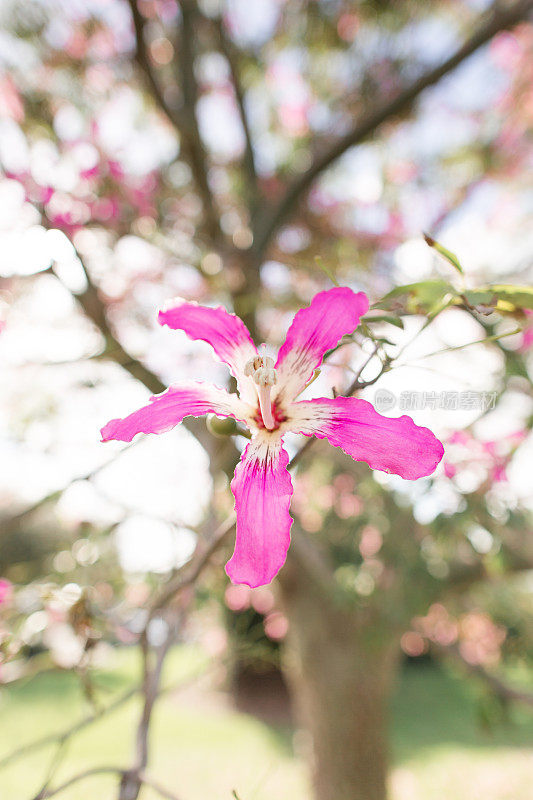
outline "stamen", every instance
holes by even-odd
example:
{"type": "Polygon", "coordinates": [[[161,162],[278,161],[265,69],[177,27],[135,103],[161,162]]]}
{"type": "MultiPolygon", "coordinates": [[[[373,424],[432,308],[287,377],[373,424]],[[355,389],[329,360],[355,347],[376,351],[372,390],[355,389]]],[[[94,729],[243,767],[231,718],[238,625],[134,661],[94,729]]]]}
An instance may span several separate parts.
{"type": "Polygon", "coordinates": [[[247,362],[244,369],[245,375],[252,377],[253,381],[257,385],[257,389],[261,414],[265,427],[269,430],[275,429],[275,421],[272,414],[272,405],[270,397],[271,387],[277,383],[277,377],[273,359],[265,355],[262,356],[257,356],[247,362]]]}

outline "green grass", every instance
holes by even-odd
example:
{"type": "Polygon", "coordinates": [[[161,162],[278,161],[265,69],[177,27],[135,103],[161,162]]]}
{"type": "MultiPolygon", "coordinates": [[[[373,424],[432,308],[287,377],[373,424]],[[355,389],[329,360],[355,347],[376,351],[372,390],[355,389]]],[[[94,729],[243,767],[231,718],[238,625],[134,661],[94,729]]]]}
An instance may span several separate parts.
{"type": "MultiPolygon", "coordinates": [[[[391,776],[392,800],[531,800],[531,764],[533,756],[533,714],[521,709],[513,709],[512,720],[484,733],[477,726],[475,695],[479,688],[428,666],[404,670],[393,704],[393,728],[394,766],[391,776]]],[[[308,800],[309,796],[305,767],[292,751],[290,735],[232,709],[225,695],[189,681],[188,688],[165,695],[156,709],[152,734],[151,774],[185,800],[232,800],[234,789],[241,800],[308,800]]],[[[48,673],[31,681],[2,689],[0,696],[0,758],[11,750],[38,737],[63,729],[85,715],[88,709],[77,679],[70,674],[48,673]]],[[[136,697],[109,716],[89,727],[71,741],[53,783],[60,783],[79,771],[95,765],[130,764],[139,703],[136,697]]],[[[0,772],[0,800],[29,800],[41,786],[54,750],[49,746],[20,760],[0,772]]],[[[124,650],[113,653],[108,669],[97,672],[98,696],[111,700],[135,682],[138,673],[134,651],[124,650]]],[[[165,677],[166,683],[184,681],[206,669],[206,658],[195,650],[177,647],[169,658],[165,677]]],[[[65,800],[116,800],[116,780],[112,775],[89,778],[58,795],[65,800]]],[[[156,795],[151,789],[143,789],[141,800],[155,800],[156,795]]]]}
{"type": "Polygon", "coordinates": [[[529,708],[515,707],[508,709],[507,719],[501,719],[487,730],[481,727],[479,721],[479,685],[430,667],[416,667],[404,671],[393,704],[393,742],[395,758],[395,768],[391,777],[392,797],[396,800],[532,800],[533,714],[529,708]]]}

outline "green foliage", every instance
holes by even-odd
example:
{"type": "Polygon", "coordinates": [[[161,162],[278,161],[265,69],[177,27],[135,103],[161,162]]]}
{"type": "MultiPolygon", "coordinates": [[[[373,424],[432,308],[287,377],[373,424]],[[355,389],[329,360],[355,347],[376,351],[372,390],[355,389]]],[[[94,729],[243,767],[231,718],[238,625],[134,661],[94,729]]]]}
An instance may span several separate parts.
{"type": "Polygon", "coordinates": [[[449,282],[442,280],[426,280],[397,287],[389,292],[380,300],[372,307],[393,312],[400,315],[420,314],[432,316],[436,314],[452,301],[456,291],[449,282]]]}
{"type": "Polygon", "coordinates": [[[438,242],[428,235],[424,233],[424,238],[427,244],[442,256],[462,275],[464,275],[464,271],[456,255],[450,251],[438,242]]]}
{"type": "Polygon", "coordinates": [[[495,284],[464,292],[468,302],[471,306],[484,305],[488,306],[501,313],[507,313],[514,314],[525,309],[533,310],[533,287],[529,286],[495,284]]]}
{"type": "MultiPolygon", "coordinates": [[[[497,311],[502,314],[516,315],[526,310],[533,310],[533,287],[514,285],[505,285],[497,284],[484,286],[474,289],[458,289],[448,282],[440,279],[432,279],[396,287],[375,303],[372,308],[393,312],[399,315],[422,315],[431,318],[448,306],[464,307],[484,315],[497,311]]],[[[390,316],[382,316],[381,320],[395,324],[390,316]]],[[[368,321],[378,321],[377,317],[368,319],[368,321]]]]}

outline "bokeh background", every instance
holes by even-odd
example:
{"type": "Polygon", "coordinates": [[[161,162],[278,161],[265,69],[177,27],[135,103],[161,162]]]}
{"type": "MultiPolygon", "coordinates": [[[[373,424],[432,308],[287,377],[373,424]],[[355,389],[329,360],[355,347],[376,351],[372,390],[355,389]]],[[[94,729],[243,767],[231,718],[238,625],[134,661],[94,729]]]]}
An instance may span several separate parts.
{"type": "MultiPolygon", "coordinates": [[[[197,0],[4,0],[0,5],[0,714],[0,795],[3,800],[61,797],[281,800],[459,800],[526,800],[531,797],[533,606],[532,474],[533,222],[533,3],[442,0],[197,0]],[[328,358],[309,395],[343,394],[358,374],[361,395],[388,416],[408,413],[443,439],[446,455],[434,476],[412,483],[368,469],[319,442],[305,452],[293,474],[294,547],[278,582],[258,590],[231,586],[222,570],[232,544],[230,478],[246,439],[195,420],[161,437],[139,437],[130,445],[100,444],[99,429],[111,418],[125,415],[172,382],[190,378],[228,384],[227,369],[213,359],[209,346],[157,325],[157,308],[174,295],[239,312],[257,339],[276,352],[296,310],[334,283],[365,291],[374,305],[363,326],[328,358]],[[443,255],[424,241],[424,231],[448,250],[443,255]]],[[[288,435],[285,445],[294,456],[303,442],[288,435]]]]}

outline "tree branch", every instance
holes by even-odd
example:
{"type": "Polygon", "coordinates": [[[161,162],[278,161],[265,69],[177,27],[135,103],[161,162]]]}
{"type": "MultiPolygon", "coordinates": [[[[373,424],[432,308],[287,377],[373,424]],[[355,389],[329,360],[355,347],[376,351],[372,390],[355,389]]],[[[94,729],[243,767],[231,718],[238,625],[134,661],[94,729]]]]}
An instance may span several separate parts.
{"type": "Polygon", "coordinates": [[[180,591],[194,584],[214,554],[223,543],[235,524],[236,518],[234,511],[216,530],[210,542],[206,547],[202,545],[197,548],[190,563],[178,571],[176,575],[172,578],[168,582],[154,598],[150,606],[146,627],[158,611],[162,608],[180,591]]]}
{"type": "MultiPolygon", "coordinates": [[[[93,723],[114,712],[142,690],[142,684],[137,684],[122,694],[106,706],[92,712],[70,727],[58,733],[47,735],[32,741],[10,752],[0,760],[0,769],[35,751],[57,743],[67,741],[93,723]]],[[[201,670],[199,673],[165,686],[158,691],[157,699],[172,692],[183,690],[189,686],[206,673],[201,670]]]]}
{"type": "Polygon", "coordinates": [[[167,789],[148,776],[144,773],[140,774],[140,778],[143,784],[151,788],[166,800],[179,800],[178,796],[171,792],[167,789]]]}
{"type": "MultiPolygon", "coordinates": [[[[100,296],[98,288],[92,279],[86,264],[80,253],[71,242],[84,274],[87,285],[86,289],[81,292],[70,292],[85,314],[97,326],[105,341],[105,349],[99,358],[106,357],[115,362],[155,394],[162,392],[167,388],[156,374],[149,369],[138,359],[129,354],[121,344],[108,323],[105,304],[100,296]]],[[[182,423],[204,448],[208,449],[212,439],[205,425],[200,419],[190,417],[185,419],[182,423]]],[[[53,227],[50,223],[43,210],[42,215],[43,225],[49,229],[53,227]]],[[[61,283],[60,278],[52,268],[52,272],[61,283]]]]}
{"type": "Polygon", "coordinates": [[[196,12],[194,3],[189,0],[179,0],[182,14],[182,25],[181,34],[178,45],[178,60],[184,104],[183,111],[186,122],[184,130],[191,168],[204,206],[207,232],[214,242],[219,242],[223,237],[218,215],[208,180],[208,157],[200,135],[196,112],[199,95],[198,86],[194,70],[194,52],[196,12]]]}
{"type": "Polygon", "coordinates": [[[398,94],[395,98],[383,104],[364,118],[353,129],[326,151],[316,157],[311,167],[290,185],[280,203],[263,223],[257,233],[254,248],[259,255],[263,255],[275,233],[292,215],[300,198],[306,193],[319,175],[350,148],[364,141],[385,122],[408,110],[423,91],[441,80],[498,33],[509,28],[526,19],[533,9],[533,0],[519,0],[512,5],[505,7],[498,4],[488,18],[486,12],[482,17],[487,20],[482,22],[477,30],[455,53],[439,66],[428,71],[398,94]]]}
{"type": "Polygon", "coordinates": [[[7,755],[0,760],[0,769],[21,758],[35,751],[56,743],[63,744],[92,723],[111,713],[123,705],[137,693],[139,692],[141,686],[135,686],[124,693],[114,701],[105,707],[96,712],[91,713],[75,724],[58,734],[51,734],[40,738],[18,748],[7,755]]]}
{"type": "Polygon", "coordinates": [[[82,780],[96,775],[109,774],[121,775],[122,771],[120,768],[112,766],[100,766],[83,771],[73,776],[62,784],[52,789],[46,789],[44,793],[40,792],[31,799],[34,800],[45,800],[58,794],[66,789],[82,780]]]}
{"type": "Polygon", "coordinates": [[[135,37],[135,59],[142,72],[151,91],[154,100],[170,121],[174,128],[180,131],[184,125],[184,119],[180,110],[171,106],[166,100],[164,94],[155,77],[152,64],[149,56],[144,37],[144,20],[138,9],[137,0],[127,0],[132,15],[135,37]]]}
{"type": "Polygon", "coordinates": [[[190,165],[204,207],[207,234],[215,241],[220,241],[222,234],[214,201],[208,182],[207,158],[199,132],[195,111],[198,94],[193,65],[192,41],[194,33],[190,19],[190,9],[186,9],[187,4],[183,3],[183,33],[180,43],[178,55],[182,77],[184,104],[179,110],[168,103],[155,75],[144,37],[144,20],[138,9],[137,0],[127,0],[132,15],[135,37],[135,59],[143,74],[154,100],[166,116],[179,135],[180,143],[190,165]]]}
{"type": "MultiPolygon", "coordinates": [[[[46,800],[62,792],[68,788],[85,779],[94,776],[106,774],[115,774],[123,779],[127,772],[118,767],[110,766],[102,766],[83,771],[73,776],[62,784],[50,790],[46,789],[40,792],[31,799],[34,800],[46,800]]],[[[144,773],[140,773],[138,777],[141,785],[145,785],[151,788],[166,800],[179,800],[178,796],[169,790],[165,788],[144,773]]]]}
{"type": "Polygon", "coordinates": [[[159,694],[159,686],[164,662],[170,648],[174,641],[174,630],[169,630],[166,640],[158,649],[155,667],[151,670],[146,669],[143,685],[144,703],[143,710],[139,724],[137,734],[137,770],[140,772],[146,768],[148,760],[148,735],[152,711],[159,694]]]}
{"type": "Polygon", "coordinates": [[[450,656],[471,674],[476,676],[482,679],[498,697],[505,701],[514,701],[533,706],[533,693],[520,690],[508,685],[507,683],[486,670],[482,665],[470,663],[464,659],[459,649],[456,645],[451,645],[446,647],[440,646],[434,648],[444,656],[450,656]]]}
{"type": "Polygon", "coordinates": [[[248,192],[251,215],[253,219],[257,207],[258,197],[258,189],[257,176],[251,131],[245,106],[244,93],[239,73],[237,49],[227,34],[222,16],[216,22],[218,37],[221,51],[228,62],[245,141],[244,168],[248,185],[248,192]]]}
{"type": "Polygon", "coordinates": [[[26,508],[22,511],[7,518],[1,518],[2,524],[5,529],[10,529],[15,526],[44,506],[59,499],[66,490],[74,483],[78,481],[88,481],[94,478],[101,471],[111,464],[126,451],[136,444],[136,443],[127,446],[120,451],[107,461],[84,474],[73,477],[68,483],[60,488],[49,493],[26,508]]]}

